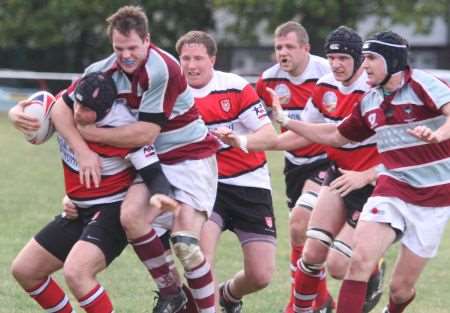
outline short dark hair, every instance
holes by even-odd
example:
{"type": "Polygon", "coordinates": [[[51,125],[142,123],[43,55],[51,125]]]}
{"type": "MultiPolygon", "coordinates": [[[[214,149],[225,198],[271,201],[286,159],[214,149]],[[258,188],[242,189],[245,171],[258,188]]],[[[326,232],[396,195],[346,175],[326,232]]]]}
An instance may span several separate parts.
{"type": "Polygon", "coordinates": [[[182,49],[185,44],[201,44],[205,46],[207,52],[210,57],[216,56],[217,52],[217,46],[216,42],[212,36],[207,33],[203,31],[198,31],[194,30],[187,33],[180,37],[177,42],[175,47],[178,54],[180,54],[182,49]]]}
{"type": "Polygon", "coordinates": [[[275,38],[276,37],[285,36],[289,33],[294,32],[297,36],[298,42],[302,44],[308,44],[309,42],[309,36],[306,30],[301,24],[294,21],[289,21],[287,22],[282,24],[277,27],[274,33],[275,38]]]}
{"type": "Polygon", "coordinates": [[[116,30],[120,33],[124,35],[128,35],[132,30],[136,31],[139,37],[143,40],[149,35],[148,19],[143,8],[139,6],[124,6],[120,8],[113,14],[106,19],[107,24],[107,33],[110,40],[112,37],[113,30],[116,30]]]}

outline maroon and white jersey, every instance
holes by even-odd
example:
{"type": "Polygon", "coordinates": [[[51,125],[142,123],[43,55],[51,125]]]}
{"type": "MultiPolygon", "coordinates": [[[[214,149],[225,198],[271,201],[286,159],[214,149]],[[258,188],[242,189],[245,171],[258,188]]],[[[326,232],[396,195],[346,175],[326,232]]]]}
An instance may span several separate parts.
{"type": "MultiPolygon", "coordinates": [[[[147,58],[143,65],[130,76],[121,70],[114,53],[107,58],[93,64],[87,68],[85,72],[101,71],[110,74],[115,82],[118,90],[118,100],[131,108],[137,120],[151,122],[161,126],[161,131],[154,144],[159,157],[162,163],[172,164],[187,160],[203,159],[214,154],[218,147],[218,142],[209,132],[203,121],[202,121],[194,104],[194,99],[180,68],[178,61],[172,56],[163,50],[151,44],[149,48],[147,58]]],[[[73,91],[73,90],[69,90],[69,97],[73,91]]]]}
{"type": "Polygon", "coordinates": [[[382,88],[372,88],[362,99],[359,105],[355,107],[352,113],[338,128],[341,134],[352,141],[361,141],[376,133],[377,148],[381,158],[377,182],[373,196],[383,196],[399,198],[405,202],[427,207],[442,207],[450,205],[450,139],[439,143],[426,143],[409,134],[407,130],[423,124],[434,131],[448,121],[448,117],[442,114],[441,110],[444,105],[450,103],[450,88],[443,82],[423,71],[407,69],[403,72],[404,76],[402,86],[396,91],[389,95],[385,95],[382,88]]]}
{"type": "MultiPolygon", "coordinates": [[[[333,123],[338,124],[353,111],[353,109],[360,101],[363,96],[371,87],[366,83],[368,77],[364,71],[357,80],[352,84],[348,86],[344,86],[341,82],[337,81],[332,73],[326,75],[319,79],[307,104],[302,114],[301,119],[307,122],[320,123],[333,123]]],[[[361,171],[371,168],[380,163],[379,157],[376,147],[374,135],[361,142],[355,143],[350,143],[338,148],[330,146],[325,146],[328,158],[336,163],[338,167],[348,170],[361,171]]]]}
{"type": "MultiPolygon", "coordinates": [[[[252,86],[243,78],[235,74],[218,71],[214,71],[211,81],[201,89],[193,89],[196,105],[203,119],[210,130],[225,126],[231,129],[238,135],[245,135],[250,134],[267,124],[271,122],[261,101],[252,86]]],[[[227,184],[271,189],[266,157],[264,152],[252,152],[246,153],[240,149],[223,144],[217,154],[219,173],[219,182],[227,184]]]]}
{"type": "MultiPolygon", "coordinates": [[[[290,74],[281,69],[278,63],[263,72],[256,84],[256,91],[260,97],[269,108],[272,104],[271,95],[267,92],[266,87],[274,89],[280,98],[281,105],[291,119],[299,120],[308,100],[317,81],[324,75],[330,72],[330,68],[327,60],[314,55],[310,55],[308,64],[302,74],[296,77],[291,76],[290,74]]],[[[303,165],[312,163],[318,160],[326,158],[324,146],[317,144],[312,144],[306,147],[285,152],[285,157],[292,163],[298,165],[303,165]]]]}

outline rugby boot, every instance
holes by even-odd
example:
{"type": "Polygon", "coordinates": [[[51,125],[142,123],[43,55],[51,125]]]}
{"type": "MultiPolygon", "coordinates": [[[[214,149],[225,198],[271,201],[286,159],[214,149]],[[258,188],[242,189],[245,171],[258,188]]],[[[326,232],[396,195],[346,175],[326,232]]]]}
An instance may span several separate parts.
{"type": "Polygon", "coordinates": [[[236,302],[236,303],[228,301],[224,298],[224,284],[222,283],[219,287],[219,299],[220,297],[219,304],[220,304],[222,313],[240,313],[242,309],[243,304],[242,301],[236,302]]]}
{"type": "Polygon", "coordinates": [[[155,297],[156,302],[153,308],[152,313],[178,313],[184,308],[188,301],[187,297],[183,290],[180,289],[180,292],[174,295],[168,295],[162,296],[159,292],[155,292],[158,294],[155,297]]]}
{"type": "Polygon", "coordinates": [[[199,311],[196,304],[191,291],[187,286],[183,284],[182,288],[186,295],[188,300],[186,304],[179,312],[180,313],[199,313],[199,311]]]}
{"type": "Polygon", "coordinates": [[[382,257],[378,264],[378,272],[370,277],[367,288],[366,299],[363,308],[363,313],[367,313],[371,311],[378,303],[381,298],[383,291],[383,284],[384,278],[386,271],[386,263],[382,257]]]}

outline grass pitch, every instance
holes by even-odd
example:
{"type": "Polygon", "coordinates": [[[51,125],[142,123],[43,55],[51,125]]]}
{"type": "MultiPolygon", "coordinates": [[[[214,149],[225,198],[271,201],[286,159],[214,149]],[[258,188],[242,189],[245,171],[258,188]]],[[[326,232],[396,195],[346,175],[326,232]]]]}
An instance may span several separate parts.
{"type": "MultiPolygon", "coordinates": [[[[41,146],[34,146],[26,142],[20,133],[14,129],[8,121],[5,113],[0,113],[0,210],[1,214],[0,225],[1,234],[0,239],[0,313],[36,313],[43,312],[21,289],[9,273],[9,266],[14,257],[28,240],[55,215],[60,212],[63,193],[62,171],[55,139],[41,146]]],[[[271,285],[263,291],[245,298],[243,313],[279,313],[287,301],[289,292],[289,275],[288,271],[289,249],[287,231],[287,211],[284,198],[284,186],[282,172],[282,153],[269,153],[269,159],[272,176],[273,195],[276,214],[278,234],[277,269],[271,285]]],[[[108,291],[115,306],[115,311],[125,313],[138,313],[151,312],[154,286],[145,270],[129,248],[98,278],[108,291]]],[[[407,309],[407,313],[450,313],[450,272],[448,268],[450,253],[450,232],[446,231],[438,257],[431,260],[417,287],[417,298],[407,309]]],[[[217,258],[216,273],[218,280],[223,281],[241,268],[241,254],[239,245],[233,234],[227,233],[223,235],[217,258]]],[[[393,246],[386,257],[389,271],[392,269],[397,246],[393,246]]],[[[385,284],[385,294],[380,303],[372,312],[380,312],[387,301],[387,284],[385,284]]],[[[329,279],[333,295],[337,294],[338,282],[329,279]]],[[[66,289],[61,275],[57,274],[56,279],[66,289]]],[[[71,296],[72,301],[78,313],[82,311],[71,296]]]]}

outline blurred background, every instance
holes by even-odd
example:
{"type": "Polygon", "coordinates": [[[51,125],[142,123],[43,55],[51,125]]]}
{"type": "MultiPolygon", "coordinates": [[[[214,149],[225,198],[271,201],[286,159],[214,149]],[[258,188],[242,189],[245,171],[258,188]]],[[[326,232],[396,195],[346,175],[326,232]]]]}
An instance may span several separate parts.
{"type": "MultiPolygon", "coordinates": [[[[48,89],[54,93],[63,88],[89,64],[109,54],[111,49],[105,30],[105,19],[119,7],[126,4],[136,4],[144,7],[149,18],[152,40],[159,46],[174,53],[175,40],[187,31],[195,29],[208,31],[213,34],[219,43],[217,68],[246,76],[251,80],[273,63],[272,33],[277,25],[289,20],[294,20],[303,24],[309,33],[313,54],[323,55],[323,44],[326,34],[341,24],[355,28],[365,38],[373,32],[390,29],[400,33],[411,43],[410,61],[413,66],[424,69],[450,70],[450,0],[249,0],[143,0],[139,1],[97,0],[0,0],[0,110],[8,107],[37,89],[48,89]]],[[[439,76],[450,81],[450,72],[440,71],[439,76]]]]}

